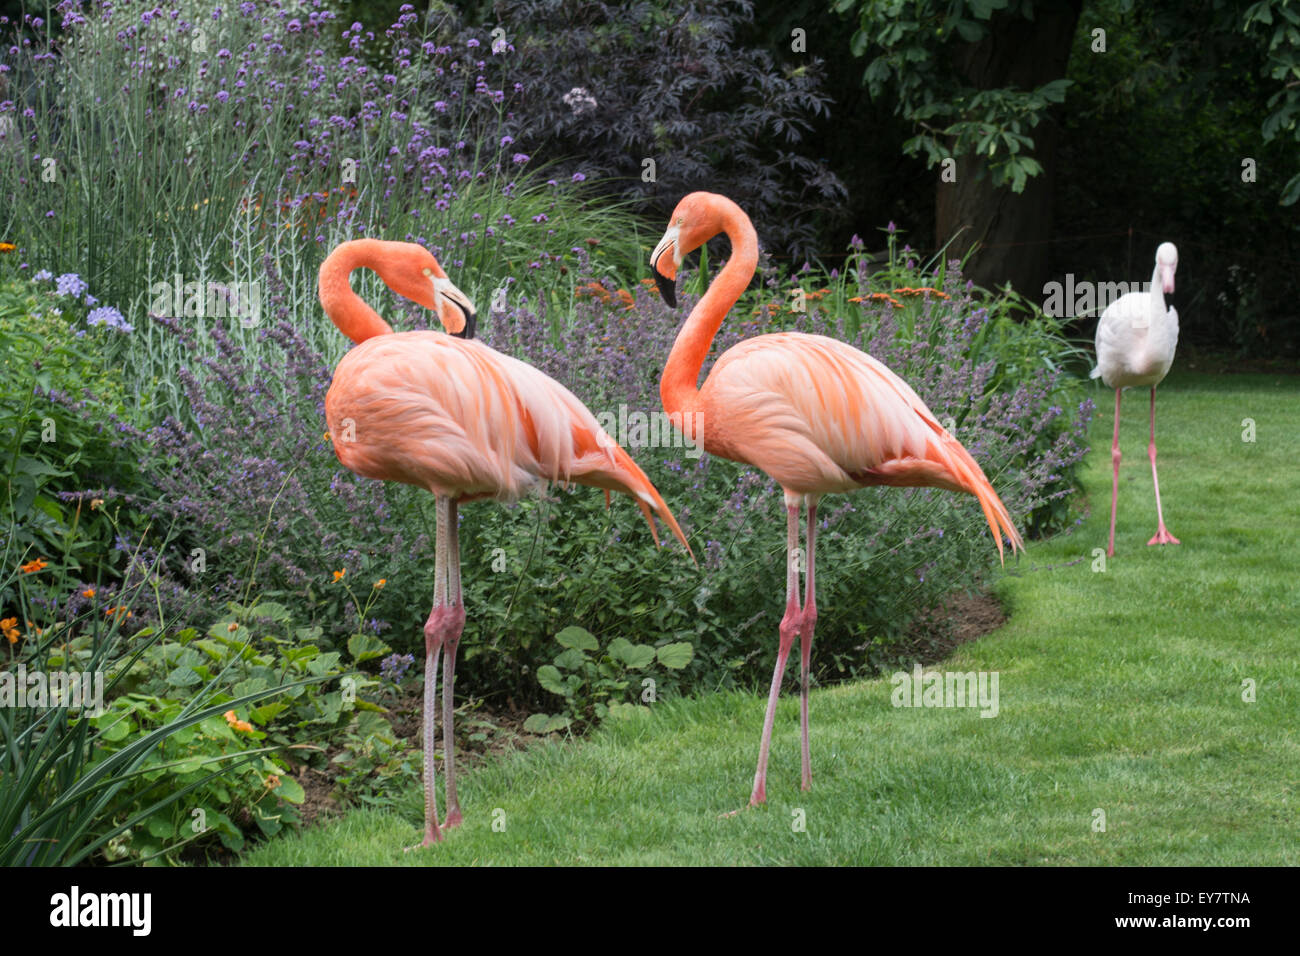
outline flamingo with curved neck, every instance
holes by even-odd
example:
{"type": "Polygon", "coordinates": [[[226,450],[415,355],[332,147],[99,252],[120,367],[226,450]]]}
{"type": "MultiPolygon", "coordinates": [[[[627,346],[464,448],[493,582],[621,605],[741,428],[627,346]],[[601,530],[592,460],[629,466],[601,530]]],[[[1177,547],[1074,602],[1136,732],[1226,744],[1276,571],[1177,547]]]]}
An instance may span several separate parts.
{"type": "Polygon", "coordinates": [[[976,496],[1002,555],[1004,534],[1013,550],[1024,546],[1005,508],[978,465],[902,379],[866,353],[824,336],[787,332],[762,335],[742,341],[718,358],[703,386],[697,387],[700,371],[721,323],[749,284],[757,264],[759,242],[752,223],[740,207],[724,196],[696,191],[681,200],[650,260],[659,288],[669,305],[676,306],[674,283],[683,257],[724,231],[732,243],[732,256],[691,312],[676,339],[661,377],[661,399],[670,417],[711,454],[756,466],[782,486],[787,513],[786,609],[778,629],[778,654],[769,694],[750,806],[765,802],[767,765],[776,705],[794,636],[801,640],[801,729],[802,789],[811,787],[808,702],[810,653],[818,613],[815,594],[817,509],[821,496],[874,485],[939,487],[976,496]],[[805,596],[799,601],[799,528],[801,507],[807,505],[805,596]]]}
{"type": "Polygon", "coordinates": [[[426,249],[416,244],[365,239],[342,243],[325,260],[318,275],[321,305],[337,327],[357,345],[339,362],[325,400],[326,419],[338,461],[358,475],[423,487],[437,497],[434,604],[425,625],[424,747],[425,847],[442,839],[442,831],[463,821],[455,787],[453,687],[457,650],[466,619],[461,585],[458,504],[479,498],[512,500],[549,481],[584,484],[629,495],[637,501],[658,544],[652,514],[657,514],[691,553],[678,524],[650,480],[571,392],[539,371],[474,339],[475,309],[426,249]],[[350,288],[349,275],[356,268],[373,269],[391,290],[437,313],[449,335],[433,331],[396,332],[350,288]],[[435,698],[440,655],[446,657],[442,703],[447,802],[447,821],[439,824],[434,782],[435,698]]]}
{"type": "Polygon", "coordinates": [[[1172,305],[1166,307],[1164,296],[1174,292],[1178,253],[1173,243],[1165,242],[1158,246],[1155,265],[1148,291],[1128,293],[1112,302],[1104,311],[1098,323],[1095,341],[1098,363],[1089,377],[1098,378],[1115,391],[1115,418],[1111,457],[1113,466],[1112,501],[1107,554],[1113,558],[1120,458],[1119,438],[1121,395],[1124,388],[1150,386],[1150,433],[1148,449],[1157,509],[1158,527],[1156,534],[1147,542],[1148,546],[1181,543],[1167,529],[1163,520],[1156,462],[1155,423],[1156,389],[1171,368],[1177,344],[1179,328],[1177,312],[1172,305]]]}

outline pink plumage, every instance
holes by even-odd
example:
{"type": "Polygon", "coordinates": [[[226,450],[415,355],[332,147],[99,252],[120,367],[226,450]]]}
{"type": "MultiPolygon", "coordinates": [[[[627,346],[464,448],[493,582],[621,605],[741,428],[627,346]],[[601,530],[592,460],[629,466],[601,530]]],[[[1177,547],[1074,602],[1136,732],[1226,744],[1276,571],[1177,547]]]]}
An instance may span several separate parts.
{"type": "Polygon", "coordinates": [[[708,453],[757,466],[783,486],[787,515],[787,603],[779,630],[779,647],[762,735],[750,806],[765,802],[767,761],[776,705],[793,637],[801,638],[801,746],[803,790],[811,787],[808,703],[810,653],[816,619],[815,580],[817,509],[820,496],[875,485],[938,487],[976,496],[1002,556],[1004,535],[1014,550],[1024,546],[1008,512],[977,463],[902,379],[866,353],[827,337],[792,332],[763,335],[740,342],[719,357],[703,386],[696,387],[704,359],[726,314],[743,293],[755,271],[758,255],[757,235],[748,217],[734,202],[721,195],[698,192],[682,198],[650,260],[660,289],[669,305],[675,305],[674,282],[683,257],[724,230],[732,242],[732,255],[683,325],[665,366],[660,387],[664,408],[708,453]],[[805,504],[808,510],[805,561],[799,560],[799,512],[805,504]],[[806,591],[802,608],[798,596],[799,565],[806,562],[806,591]]]}
{"type": "Polygon", "coordinates": [[[325,401],[326,418],[336,454],[343,465],[360,476],[408,483],[432,492],[437,502],[434,604],[425,625],[424,755],[425,847],[442,840],[442,832],[463,820],[456,795],[452,706],[456,652],[466,618],[460,576],[458,505],[478,498],[513,499],[548,481],[590,485],[634,497],[658,541],[652,514],[657,514],[691,553],[679,526],[650,480],[571,392],[534,368],[472,339],[475,315],[471,302],[454,286],[429,251],[413,244],[366,239],[343,243],[320,266],[319,300],[330,318],[356,345],[339,363],[325,401]],[[436,312],[448,334],[429,331],[396,332],[350,289],[349,274],[360,266],[375,270],[392,290],[436,312]],[[447,778],[447,819],[439,824],[434,793],[434,702],[440,657],[446,657],[443,693],[444,758],[447,778]]]}

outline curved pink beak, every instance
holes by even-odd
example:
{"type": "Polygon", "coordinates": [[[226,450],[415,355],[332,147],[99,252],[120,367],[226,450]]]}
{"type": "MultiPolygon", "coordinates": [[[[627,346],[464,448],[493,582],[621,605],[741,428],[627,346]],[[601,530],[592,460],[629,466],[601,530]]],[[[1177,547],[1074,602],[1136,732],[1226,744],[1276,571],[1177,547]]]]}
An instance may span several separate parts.
{"type": "Polygon", "coordinates": [[[1175,292],[1175,267],[1172,265],[1161,264],[1160,271],[1164,293],[1169,294],[1175,292]]]}

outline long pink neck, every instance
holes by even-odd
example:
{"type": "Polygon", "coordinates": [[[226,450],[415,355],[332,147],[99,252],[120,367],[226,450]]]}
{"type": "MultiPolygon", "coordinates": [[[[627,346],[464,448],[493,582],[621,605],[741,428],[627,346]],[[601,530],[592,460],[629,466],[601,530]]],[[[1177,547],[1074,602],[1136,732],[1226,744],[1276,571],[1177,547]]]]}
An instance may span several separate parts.
{"type": "Polygon", "coordinates": [[[354,269],[365,267],[376,271],[385,258],[383,241],[374,239],[361,239],[345,242],[335,248],[321,265],[318,277],[318,293],[323,309],[342,333],[357,344],[379,335],[392,333],[393,329],[351,289],[349,278],[354,269]]]}
{"type": "Polygon", "coordinates": [[[732,254],[728,262],[693,309],[678,335],[661,377],[660,389],[663,406],[668,413],[692,413],[697,410],[699,397],[698,381],[700,372],[716,334],[727,314],[744,292],[756,270],[758,258],[757,236],[749,217],[734,203],[719,195],[715,203],[719,233],[725,231],[732,243],[732,254]]]}

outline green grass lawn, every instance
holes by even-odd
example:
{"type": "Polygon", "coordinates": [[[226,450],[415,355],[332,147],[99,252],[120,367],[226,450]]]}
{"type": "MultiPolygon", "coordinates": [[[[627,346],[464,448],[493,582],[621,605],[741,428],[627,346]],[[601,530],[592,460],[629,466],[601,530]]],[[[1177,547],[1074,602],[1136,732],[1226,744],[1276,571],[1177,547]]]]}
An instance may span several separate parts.
{"type": "Polygon", "coordinates": [[[434,850],[402,854],[420,836],[421,794],[415,779],[400,813],[364,811],[250,851],[244,861],[256,865],[403,864],[1300,864],[1299,755],[1295,725],[1300,716],[1297,507],[1300,496],[1300,380],[1277,375],[1206,376],[1174,373],[1159,391],[1157,433],[1166,521],[1181,547],[1147,548],[1156,523],[1146,445],[1147,392],[1126,392],[1116,558],[1095,572],[1093,549],[1106,548],[1113,399],[1102,390],[1085,475],[1092,515],[1071,535],[1035,544],[996,586],[1010,622],[938,666],[949,671],[997,671],[1000,714],[982,719],[974,709],[895,709],[888,678],[817,690],[812,699],[813,790],[799,791],[798,704],[790,682],[777,717],[766,807],[719,819],[748,799],[764,703],[756,694],[728,694],[657,704],[652,715],[607,727],[589,739],[537,747],[461,776],[465,825],[434,850]],[[1246,418],[1255,422],[1255,442],[1242,441],[1246,418]],[[1255,703],[1242,701],[1246,680],[1254,681],[1255,703]],[[1105,813],[1105,832],[1094,832],[1095,810],[1105,813]]]}

